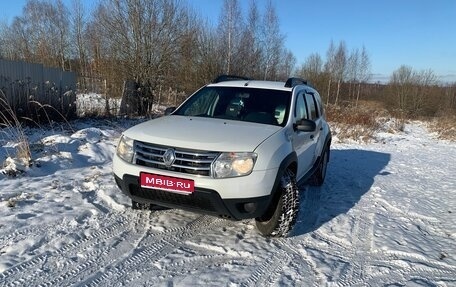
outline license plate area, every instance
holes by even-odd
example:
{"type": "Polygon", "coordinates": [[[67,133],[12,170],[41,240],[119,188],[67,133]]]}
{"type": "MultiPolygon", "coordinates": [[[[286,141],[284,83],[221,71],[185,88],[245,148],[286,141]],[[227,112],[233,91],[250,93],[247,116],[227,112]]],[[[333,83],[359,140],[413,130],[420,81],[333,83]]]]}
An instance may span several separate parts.
{"type": "Polygon", "coordinates": [[[192,180],[175,177],[166,176],[148,173],[142,172],[140,174],[140,184],[142,188],[151,189],[156,189],[180,194],[189,195],[194,192],[194,181],[192,180]]]}

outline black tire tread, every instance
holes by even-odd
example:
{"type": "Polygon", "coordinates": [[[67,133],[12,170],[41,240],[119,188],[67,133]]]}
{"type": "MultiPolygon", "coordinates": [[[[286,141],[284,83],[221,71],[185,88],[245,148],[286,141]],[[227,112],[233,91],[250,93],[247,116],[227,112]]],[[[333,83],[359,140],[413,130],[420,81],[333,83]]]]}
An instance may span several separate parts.
{"type": "Polygon", "coordinates": [[[272,204],[271,208],[274,208],[274,212],[270,218],[265,220],[258,218],[256,220],[256,225],[258,229],[263,235],[273,237],[286,237],[294,225],[296,221],[299,209],[299,190],[297,186],[295,175],[291,170],[287,170],[281,178],[280,189],[280,197],[274,202],[272,204]]]}

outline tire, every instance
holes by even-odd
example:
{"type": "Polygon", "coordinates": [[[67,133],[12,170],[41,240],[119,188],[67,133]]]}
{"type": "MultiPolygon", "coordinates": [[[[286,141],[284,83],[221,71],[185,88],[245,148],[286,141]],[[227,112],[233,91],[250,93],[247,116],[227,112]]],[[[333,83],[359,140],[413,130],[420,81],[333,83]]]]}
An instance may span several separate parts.
{"type": "Polygon", "coordinates": [[[255,219],[257,228],[263,236],[276,237],[286,237],[296,221],[299,209],[299,190],[297,186],[295,174],[291,170],[287,170],[282,177],[279,188],[277,191],[278,196],[271,204],[266,213],[261,217],[255,219]]]}
{"type": "Polygon", "coordinates": [[[329,148],[327,147],[326,146],[321,156],[321,159],[318,167],[312,177],[310,181],[310,184],[314,186],[321,186],[324,182],[326,176],[328,161],[329,163],[329,148]]]}

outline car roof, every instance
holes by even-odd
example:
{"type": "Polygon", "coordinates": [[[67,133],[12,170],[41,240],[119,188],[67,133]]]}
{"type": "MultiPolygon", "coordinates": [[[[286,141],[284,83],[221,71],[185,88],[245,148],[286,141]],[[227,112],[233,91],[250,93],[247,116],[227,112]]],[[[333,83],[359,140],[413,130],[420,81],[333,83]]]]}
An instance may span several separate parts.
{"type": "Polygon", "coordinates": [[[206,85],[209,87],[244,87],[248,88],[269,89],[287,91],[292,91],[292,87],[285,87],[285,82],[268,81],[250,80],[232,80],[228,81],[225,81],[217,83],[213,83],[206,85]]]}

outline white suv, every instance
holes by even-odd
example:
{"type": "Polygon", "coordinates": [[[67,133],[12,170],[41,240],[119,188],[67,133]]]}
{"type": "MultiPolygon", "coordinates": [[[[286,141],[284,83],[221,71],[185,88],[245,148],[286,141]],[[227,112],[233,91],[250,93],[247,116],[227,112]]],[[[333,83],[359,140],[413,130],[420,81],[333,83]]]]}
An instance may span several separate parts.
{"type": "Polygon", "coordinates": [[[299,208],[299,198],[298,181],[319,185],[323,184],[330,152],[331,134],[325,118],[321,100],[318,92],[301,79],[291,78],[286,82],[258,81],[232,76],[221,76],[212,83],[202,87],[177,108],[168,108],[165,116],[142,123],[125,131],[120,139],[113,162],[113,169],[116,181],[121,190],[131,198],[133,208],[140,209],[156,207],[177,208],[214,215],[235,220],[255,218],[257,227],[261,233],[267,236],[286,236],[296,219],[299,208]]]}

